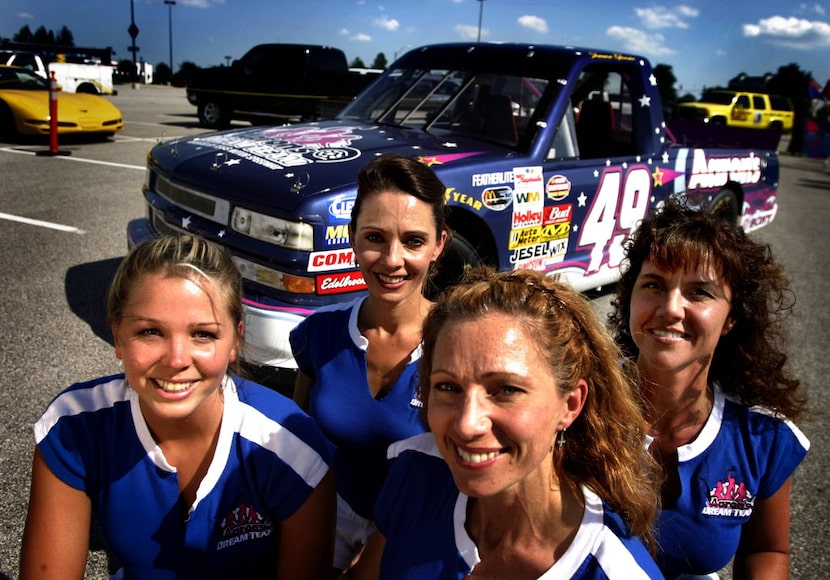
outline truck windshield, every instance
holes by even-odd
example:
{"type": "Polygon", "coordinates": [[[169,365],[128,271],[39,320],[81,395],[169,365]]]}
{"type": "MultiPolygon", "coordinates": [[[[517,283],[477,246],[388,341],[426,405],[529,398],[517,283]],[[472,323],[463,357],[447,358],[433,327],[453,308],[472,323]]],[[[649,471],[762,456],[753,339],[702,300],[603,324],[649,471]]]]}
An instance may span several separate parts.
{"type": "Polygon", "coordinates": [[[544,104],[551,102],[551,95],[545,94],[553,85],[547,79],[491,73],[474,73],[456,70],[439,70],[393,69],[386,72],[343,111],[338,118],[412,128],[418,128],[443,137],[471,137],[512,147],[518,147],[531,142],[536,129],[536,122],[544,113],[544,104]]]}

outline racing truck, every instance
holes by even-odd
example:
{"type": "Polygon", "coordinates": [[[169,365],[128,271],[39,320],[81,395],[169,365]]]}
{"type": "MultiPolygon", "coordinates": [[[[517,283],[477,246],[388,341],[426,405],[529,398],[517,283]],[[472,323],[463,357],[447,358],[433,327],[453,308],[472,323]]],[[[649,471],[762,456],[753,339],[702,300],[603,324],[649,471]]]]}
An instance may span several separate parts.
{"type": "Polygon", "coordinates": [[[426,46],[409,51],[366,88],[334,120],[236,129],[182,138],[157,144],[149,153],[145,184],[146,214],[127,225],[128,247],[165,234],[187,231],[227,247],[243,277],[246,332],[245,360],[258,368],[295,369],[287,335],[299,321],[321,307],[354,299],[367,290],[350,245],[348,226],[360,167],[379,154],[393,152],[416,157],[435,171],[445,184],[452,240],[442,258],[436,281],[438,289],[459,279],[467,269],[484,263],[500,270],[528,268],[559,276],[583,292],[610,284],[619,278],[623,243],[641,220],[671,196],[682,196],[693,206],[723,207],[748,232],[774,220],[779,168],[776,148],[696,145],[693,136],[677,134],[664,118],[656,79],[648,60],[638,55],[580,48],[518,44],[454,43],[426,46]]]}

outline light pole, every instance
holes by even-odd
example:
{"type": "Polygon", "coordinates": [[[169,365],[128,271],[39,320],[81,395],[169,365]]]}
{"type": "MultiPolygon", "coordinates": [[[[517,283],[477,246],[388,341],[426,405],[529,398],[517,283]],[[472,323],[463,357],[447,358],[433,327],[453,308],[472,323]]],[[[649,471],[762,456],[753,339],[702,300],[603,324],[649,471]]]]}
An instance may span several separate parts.
{"type": "Polygon", "coordinates": [[[170,79],[172,84],[172,77],[174,72],[173,65],[173,47],[172,24],[172,7],[177,4],[175,0],[164,0],[164,4],[168,5],[169,25],[169,55],[170,73],[171,77],[170,79]]]}
{"type": "Polygon", "coordinates": [[[483,6],[484,0],[477,0],[480,4],[479,16],[478,29],[478,34],[477,41],[480,42],[481,38],[482,21],[483,11],[483,6]]]}

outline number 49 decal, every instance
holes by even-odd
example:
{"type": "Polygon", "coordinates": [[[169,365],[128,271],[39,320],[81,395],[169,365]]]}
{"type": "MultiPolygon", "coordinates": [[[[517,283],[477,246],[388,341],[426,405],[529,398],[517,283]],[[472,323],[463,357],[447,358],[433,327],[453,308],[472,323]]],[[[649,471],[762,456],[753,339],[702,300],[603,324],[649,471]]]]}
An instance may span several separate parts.
{"type": "Polygon", "coordinates": [[[645,216],[648,209],[652,181],[650,172],[645,165],[631,166],[624,177],[622,168],[612,168],[605,171],[601,177],[599,185],[580,231],[578,247],[583,248],[591,247],[590,263],[585,274],[596,273],[604,264],[606,254],[608,268],[618,268],[622,259],[622,242],[630,235],[645,216]]]}

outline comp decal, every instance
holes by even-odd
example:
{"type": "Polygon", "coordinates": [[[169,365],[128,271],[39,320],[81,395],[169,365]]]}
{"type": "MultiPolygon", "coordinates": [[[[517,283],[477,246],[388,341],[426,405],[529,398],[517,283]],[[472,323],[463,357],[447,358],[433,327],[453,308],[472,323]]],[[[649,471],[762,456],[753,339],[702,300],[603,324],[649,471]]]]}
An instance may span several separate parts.
{"type": "Polygon", "coordinates": [[[307,267],[307,272],[324,272],[356,268],[354,251],[350,248],[343,248],[345,249],[317,252],[313,252],[309,255],[309,259],[307,267]]]}

